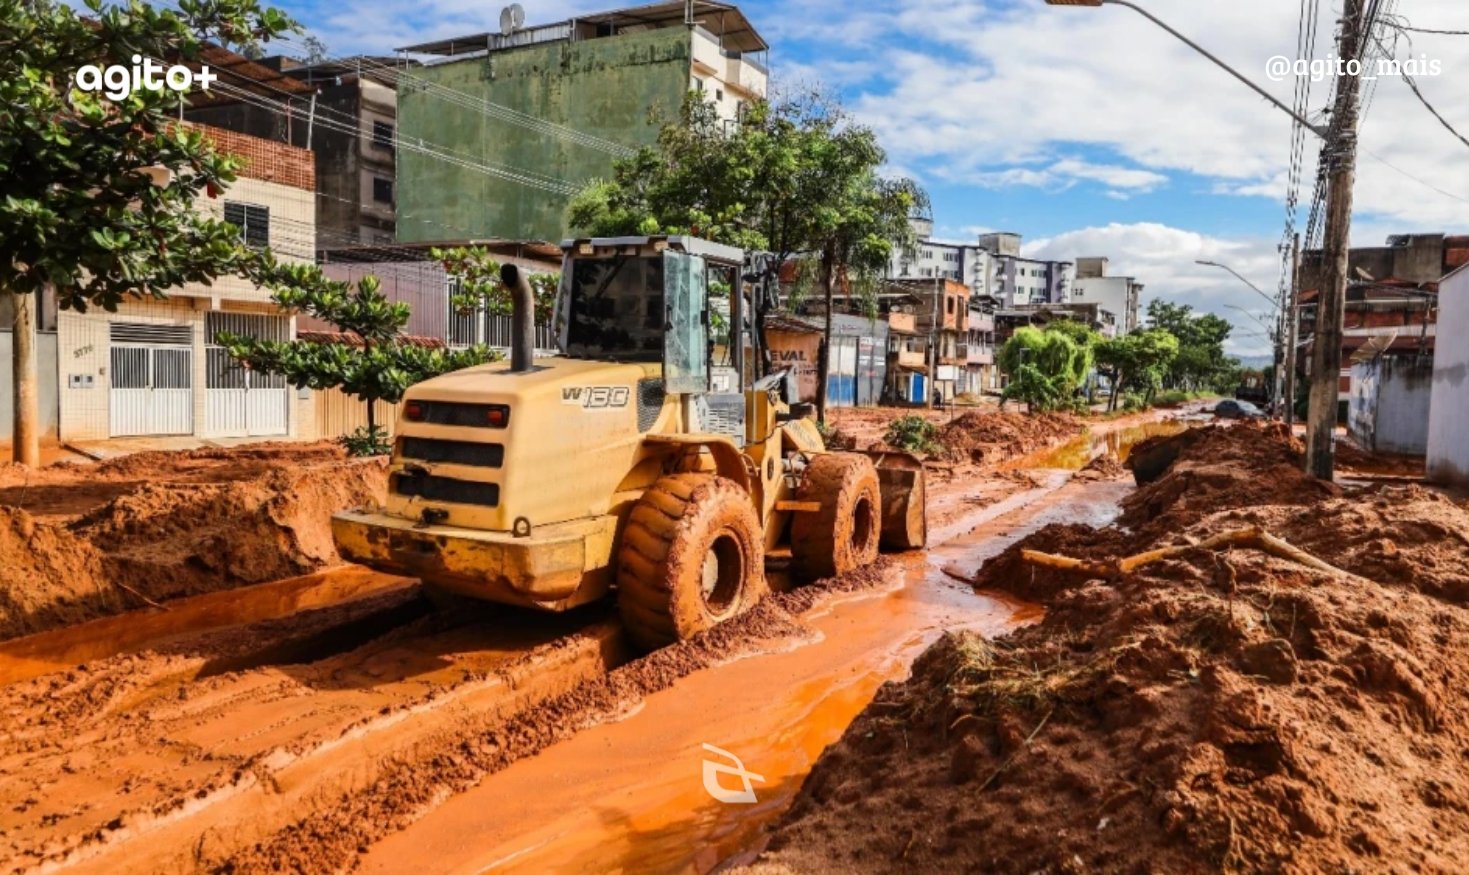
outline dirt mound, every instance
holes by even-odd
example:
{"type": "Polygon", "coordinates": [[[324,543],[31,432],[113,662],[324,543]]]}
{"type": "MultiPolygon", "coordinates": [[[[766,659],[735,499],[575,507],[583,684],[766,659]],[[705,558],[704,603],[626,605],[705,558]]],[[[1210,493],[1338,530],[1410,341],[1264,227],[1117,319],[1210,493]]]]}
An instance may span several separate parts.
{"type": "Polygon", "coordinates": [[[1356,473],[1400,477],[1423,477],[1425,473],[1425,458],[1421,456],[1414,456],[1372,453],[1364,450],[1349,440],[1338,440],[1335,445],[1335,461],[1338,468],[1345,469],[1356,473]]]}
{"type": "Polygon", "coordinates": [[[1112,480],[1121,478],[1129,471],[1112,453],[1103,453],[1094,459],[1074,475],[1076,480],[1112,480]]]}
{"type": "Polygon", "coordinates": [[[1339,494],[1339,489],[1306,475],[1302,469],[1303,447],[1282,424],[1243,422],[1237,425],[1204,427],[1176,437],[1146,440],[1132,450],[1134,457],[1144,458],[1160,443],[1179,442],[1179,455],[1162,476],[1130,495],[1124,502],[1121,523],[1132,528],[1150,525],[1182,528],[1209,514],[1229,508],[1282,504],[1305,504],[1339,494]]]}
{"type": "Polygon", "coordinates": [[[1046,604],[1043,621],[992,643],[968,634],[946,636],[917,662],[909,682],[888,685],[814,770],[761,861],[798,870],[1058,872],[1111,871],[1458,871],[1469,850],[1469,706],[1462,697],[1469,671],[1469,511],[1427,489],[1380,487],[1337,496],[1286,481],[1262,488],[1254,480],[1275,480],[1289,445],[1255,427],[1201,438],[1217,462],[1182,459],[1168,475],[1177,490],[1155,525],[1136,531],[1053,526],[1036,533],[986,566],[980,581],[1046,604]],[[1024,565],[1021,547],[1103,561],[1256,525],[1360,577],[1323,572],[1252,549],[1193,549],[1109,579],[1024,565]]]}
{"type": "Polygon", "coordinates": [[[939,429],[937,440],[944,448],[941,457],[947,461],[956,462],[968,461],[977,464],[989,464],[1027,454],[1076,435],[1082,428],[1081,422],[1074,417],[1062,414],[1031,415],[1002,412],[969,412],[947,423],[939,429]]]}
{"type": "Polygon", "coordinates": [[[36,632],[173,598],[301,574],[338,562],[328,523],[333,512],[382,499],[385,465],[382,459],[353,461],[311,448],[300,454],[253,448],[245,451],[215,450],[176,454],[149,453],[74,472],[38,471],[37,483],[19,488],[35,502],[37,514],[18,506],[0,507],[0,639],[36,632]],[[111,492],[97,484],[110,479],[130,482],[111,492]],[[78,516],[63,512],[90,507],[78,516]]]}

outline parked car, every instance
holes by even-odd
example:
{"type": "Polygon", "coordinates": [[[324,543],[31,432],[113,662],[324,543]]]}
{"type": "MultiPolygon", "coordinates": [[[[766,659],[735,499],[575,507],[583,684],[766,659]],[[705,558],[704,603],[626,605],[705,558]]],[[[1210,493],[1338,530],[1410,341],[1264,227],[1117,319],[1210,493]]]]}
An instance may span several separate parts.
{"type": "Polygon", "coordinates": [[[1213,412],[1216,417],[1228,419],[1250,419],[1265,418],[1265,414],[1262,409],[1248,401],[1233,399],[1225,399],[1216,405],[1213,412]]]}

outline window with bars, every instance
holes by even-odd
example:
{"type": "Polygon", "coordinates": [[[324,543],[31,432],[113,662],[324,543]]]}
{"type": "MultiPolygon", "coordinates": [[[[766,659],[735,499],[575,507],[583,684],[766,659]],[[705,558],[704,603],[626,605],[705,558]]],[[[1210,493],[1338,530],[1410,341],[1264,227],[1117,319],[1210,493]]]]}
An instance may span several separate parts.
{"type": "Polygon", "coordinates": [[[266,206],[230,201],[224,203],[224,220],[240,229],[245,244],[252,248],[266,248],[269,244],[269,229],[270,211],[266,206]]]}

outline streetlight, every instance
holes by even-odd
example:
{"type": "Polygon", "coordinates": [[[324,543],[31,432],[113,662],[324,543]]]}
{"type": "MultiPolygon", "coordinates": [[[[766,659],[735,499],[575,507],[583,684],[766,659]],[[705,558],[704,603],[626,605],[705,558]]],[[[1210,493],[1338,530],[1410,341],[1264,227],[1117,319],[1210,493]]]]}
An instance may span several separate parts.
{"type": "Polygon", "coordinates": [[[1219,268],[1228,272],[1244,283],[1264,298],[1271,304],[1272,310],[1278,309],[1280,305],[1278,300],[1270,296],[1249,280],[1229,266],[1216,262],[1204,260],[1196,260],[1195,264],[1219,268]]]}
{"type": "Polygon", "coordinates": [[[1187,37],[1141,7],[1127,0],[1044,0],[1049,6],[1070,6],[1099,7],[1105,5],[1119,5],[1132,9],[1151,21],[1227,72],[1322,139],[1328,139],[1328,128],[1313,124],[1245,76],[1187,37]]]}

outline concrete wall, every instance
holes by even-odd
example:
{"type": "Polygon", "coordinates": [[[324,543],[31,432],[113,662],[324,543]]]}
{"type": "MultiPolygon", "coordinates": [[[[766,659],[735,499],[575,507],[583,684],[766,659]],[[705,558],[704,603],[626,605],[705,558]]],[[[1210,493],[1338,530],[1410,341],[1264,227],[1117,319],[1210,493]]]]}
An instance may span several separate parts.
{"type": "Polygon", "coordinates": [[[1348,427],[1354,441],[1372,452],[1418,455],[1424,454],[1427,448],[1432,390],[1432,361],[1414,356],[1388,356],[1354,364],[1352,368],[1352,390],[1348,408],[1348,427]]]}
{"type": "Polygon", "coordinates": [[[1469,335],[1469,269],[1461,269],[1445,279],[1440,289],[1438,324],[1443,342],[1436,345],[1429,430],[1427,445],[1427,477],[1433,482],[1469,485],[1469,342],[1464,341],[1469,335]]]}
{"type": "MultiPolygon", "coordinates": [[[[532,45],[427,67],[415,72],[418,78],[630,147],[653,143],[658,129],[652,114],[675,115],[691,84],[691,33],[680,27],[606,38],[532,45]]],[[[570,196],[484,173],[407,149],[398,150],[398,240],[405,243],[479,237],[556,240],[565,236],[564,212],[570,196]]],[[[398,93],[399,136],[472,156],[482,163],[528,171],[576,186],[611,173],[613,156],[559,136],[539,133],[449,102],[436,93],[417,87],[398,93]]]]}
{"type": "MultiPolygon", "coordinates": [[[[39,396],[39,409],[42,425],[42,437],[54,439],[58,436],[59,416],[57,377],[58,373],[57,344],[57,334],[53,332],[38,333],[36,341],[39,396]]],[[[4,372],[0,384],[0,443],[9,443],[13,432],[14,393],[11,366],[13,351],[11,330],[0,330],[0,372],[4,372]]]]}

